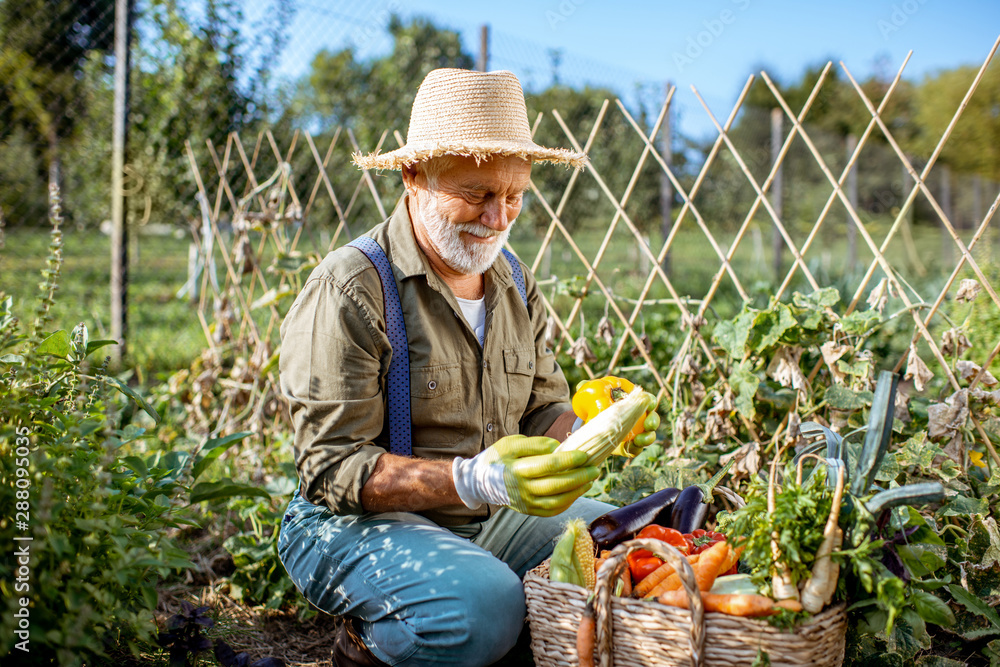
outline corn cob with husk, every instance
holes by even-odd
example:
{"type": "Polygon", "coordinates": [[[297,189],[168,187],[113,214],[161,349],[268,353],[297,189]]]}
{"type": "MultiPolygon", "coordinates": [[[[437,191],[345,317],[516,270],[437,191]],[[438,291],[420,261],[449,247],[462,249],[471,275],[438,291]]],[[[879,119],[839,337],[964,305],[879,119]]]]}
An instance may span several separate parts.
{"type": "Polygon", "coordinates": [[[623,398],[613,403],[573,433],[555,450],[556,452],[580,450],[587,452],[589,456],[585,466],[596,466],[603,462],[619,444],[623,442],[635,425],[644,415],[648,407],[647,399],[641,387],[636,386],[623,398]]]}

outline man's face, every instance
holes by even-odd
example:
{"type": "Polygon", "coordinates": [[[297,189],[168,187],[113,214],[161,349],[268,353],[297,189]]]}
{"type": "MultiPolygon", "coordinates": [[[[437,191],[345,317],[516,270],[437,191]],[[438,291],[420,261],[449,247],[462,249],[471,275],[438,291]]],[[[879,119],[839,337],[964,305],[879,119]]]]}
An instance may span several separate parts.
{"type": "Polygon", "coordinates": [[[413,219],[418,240],[425,241],[444,263],[452,270],[465,275],[481,274],[489,268],[500,252],[520,211],[524,192],[529,187],[531,163],[521,158],[497,156],[477,164],[473,158],[455,157],[448,160],[445,168],[434,178],[428,179],[419,166],[411,173],[414,197],[413,219]]]}

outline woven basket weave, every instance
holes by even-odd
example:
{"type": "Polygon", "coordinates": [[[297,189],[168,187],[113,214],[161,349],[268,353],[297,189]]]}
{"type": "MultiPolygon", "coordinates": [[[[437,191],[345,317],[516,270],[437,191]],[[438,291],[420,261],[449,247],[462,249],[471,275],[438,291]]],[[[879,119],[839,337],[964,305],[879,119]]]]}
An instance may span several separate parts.
{"type": "MultiPolygon", "coordinates": [[[[676,549],[658,540],[632,540],[616,547],[599,571],[595,605],[597,632],[596,652],[602,667],[721,666],[751,665],[760,652],[766,652],[772,666],[795,666],[837,667],[844,662],[846,623],[845,604],[831,606],[789,632],[776,629],[763,620],[704,612],[690,565],[676,549]],[[674,565],[691,600],[691,611],[670,607],[654,602],[611,596],[611,585],[627,565],[627,553],[638,548],[645,548],[674,565]]],[[[580,586],[549,581],[549,564],[548,560],[525,575],[525,590],[535,663],[540,667],[568,667],[577,665],[576,635],[586,600],[586,591],[580,586]]]]}

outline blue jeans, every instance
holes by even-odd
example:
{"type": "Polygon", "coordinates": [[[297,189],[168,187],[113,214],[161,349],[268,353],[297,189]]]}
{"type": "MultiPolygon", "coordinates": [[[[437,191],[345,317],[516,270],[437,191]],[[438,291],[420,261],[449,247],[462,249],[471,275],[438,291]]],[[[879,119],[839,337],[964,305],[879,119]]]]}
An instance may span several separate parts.
{"type": "Polygon", "coordinates": [[[500,659],[513,647],[524,624],[526,610],[521,577],[551,555],[556,540],[568,519],[579,517],[589,522],[613,507],[587,498],[578,499],[565,513],[549,518],[529,516],[504,508],[482,523],[446,528],[414,513],[395,512],[337,516],[324,507],[313,505],[296,494],[288,506],[278,539],[279,557],[296,586],[315,607],[334,615],[349,615],[361,619],[360,630],[367,647],[380,659],[390,665],[488,665],[500,659]]]}

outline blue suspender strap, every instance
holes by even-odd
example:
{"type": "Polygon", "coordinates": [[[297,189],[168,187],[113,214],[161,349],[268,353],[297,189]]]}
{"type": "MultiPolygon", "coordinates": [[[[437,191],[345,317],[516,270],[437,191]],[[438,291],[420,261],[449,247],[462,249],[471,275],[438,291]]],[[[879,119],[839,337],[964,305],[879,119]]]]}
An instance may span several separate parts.
{"type": "Polygon", "coordinates": [[[387,336],[393,351],[387,379],[388,390],[388,413],[390,437],[390,452],[397,455],[410,456],[412,452],[411,429],[410,379],[407,336],[397,287],[390,264],[382,248],[373,239],[366,237],[359,237],[347,244],[358,249],[368,257],[378,272],[383,289],[387,336]]]}
{"type": "MultiPolygon", "coordinates": [[[[367,256],[377,270],[383,289],[387,334],[393,351],[387,382],[390,437],[390,453],[407,456],[412,454],[408,344],[398,291],[390,264],[382,248],[372,238],[358,237],[346,245],[357,249],[367,256]]],[[[511,267],[512,277],[522,300],[527,307],[526,286],[522,268],[516,256],[504,248],[503,253],[511,267]]]]}
{"type": "Polygon", "coordinates": [[[523,302],[527,306],[526,286],[522,268],[516,256],[511,252],[506,249],[501,249],[512,269],[512,277],[514,281],[523,302]]]}

